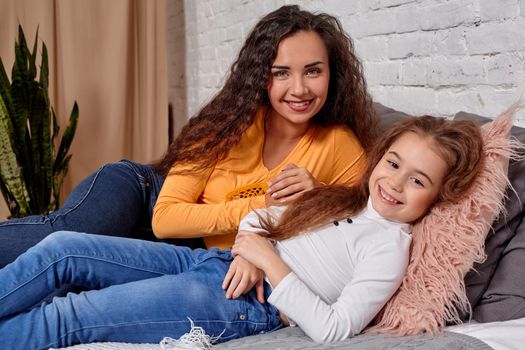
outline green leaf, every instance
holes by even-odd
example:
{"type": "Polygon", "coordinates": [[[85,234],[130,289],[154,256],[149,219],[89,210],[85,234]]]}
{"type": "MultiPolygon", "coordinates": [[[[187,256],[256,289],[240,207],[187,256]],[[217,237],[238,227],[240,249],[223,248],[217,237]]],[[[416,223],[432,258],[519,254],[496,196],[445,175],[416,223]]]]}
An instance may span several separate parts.
{"type": "Polygon", "coordinates": [[[50,119],[49,102],[46,98],[44,89],[37,87],[34,99],[31,105],[30,118],[32,161],[32,171],[34,176],[34,180],[31,184],[31,191],[33,200],[31,208],[35,212],[45,211],[48,205],[51,193],[52,173],[52,154],[50,138],[50,119]]]}
{"type": "Polygon", "coordinates": [[[38,48],[38,28],[36,33],[33,51],[29,51],[23,29],[19,26],[18,39],[15,43],[15,61],[12,68],[10,83],[2,61],[0,62],[0,190],[10,209],[12,217],[34,214],[45,214],[58,208],[60,201],[60,191],[67,173],[71,156],[68,152],[76,130],[79,112],[76,102],[71,113],[68,125],[60,140],[59,146],[55,148],[60,130],[55,112],[50,103],[48,91],[49,81],[48,53],[45,43],[42,44],[41,61],[40,68],[36,65],[38,48]],[[38,67],[40,71],[38,80],[36,80],[38,67]]]}
{"type": "Polygon", "coordinates": [[[30,199],[22,177],[22,172],[18,164],[13,147],[13,133],[6,107],[2,98],[0,98],[0,177],[11,197],[15,199],[19,207],[20,212],[23,216],[28,213],[30,199]]]}
{"type": "Polygon", "coordinates": [[[56,155],[56,151],[55,153],[56,147],[55,149],[56,144],[55,142],[57,137],[59,133],[60,127],[57,121],[56,115],[54,110],[51,106],[52,120],[52,133],[51,142],[53,146],[54,154],[55,157],[56,155]]]}
{"type": "MultiPolygon", "coordinates": [[[[28,80],[34,80],[36,77],[36,59],[37,53],[38,33],[38,27],[37,30],[33,47],[33,52],[29,54],[28,64],[29,68],[28,73],[28,80]]],[[[22,37],[23,35],[23,31],[21,26],[19,26],[19,31],[22,32],[22,37]]]]}
{"type": "Polygon", "coordinates": [[[55,177],[55,181],[53,195],[54,200],[51,206],[51,210],[55,210],[59,208],[60,204],[60,190],[62,187],[64,180],[68,173],[69,167],[69,162],[72,156],[70,153],[63,161],[55,177]]]}
{"type": "Polygon", "coordinates": [[[57,174],[63,163],[72,141],[75,134],[78,121],[79,113],[77,102],[75,101],[72,112],[71,112],[69,120],[69,124],[63,134],[57,154],[55,161],[54,170],[54,174],[57,174]]]}
{"type": "MultiPolygon", "coordinates": [[[[48,92],[48,84],[49,86],[48,77],[49,73],[47,48],[44,42],[43,44],[40,72],[40,86],[44,99],[42,107],[43,108],[42,121],[42,167],[45,172],[44,183],[44,190],[43,188],[45,199],[50,198],[54,181],[53,178],[54,156],[54,125],[53,128],[53,137],[51,131],[51,117],[50,104],[48,92]]],[[[57,120],[53,114],[54,122],[57,120]]]]}
{"type": "Polygon", "coordinates": [[[26,57],[23,53],[24,50],[20,48],[18,42],[15,46],[15,60],[12,71],[11,95],[11,99],[13,106],[13,113],[11,117],[15,131],[15,135],[17,143],[24,143],[24,140],[26,132],[26,125],[28,116],[29,104],[29,99],[26,86],[27,82],[26,61],[26,57]]]}
{"type": "Polygon", "coordinates": [[[0,95],[3,98],[9,115],[13,115],[13,107],[12,105],[10,92],[11,90],[11,84],[9,80],[1,58],[0,59],[0,95]]]}
{"type": "Polygon", "coordinates": [[[20,211],[18,205],[16,205],[16,200],[13,198],[6,185],[3,181],[1,177],[0,178],[0,190],[4,199],[7,204],[9,209],[10,209],[10,217],[17,217],[21,216],[20,211]]]}
{"type": "Polygon", "coordinates": [[[24,178],[29,191],[32,192],[33,175],[32,168],[32,152],[30,147],[31,141],[30,142],[31,134],[27,127],[29,112],[31,108],[32,97],[35,81],[28,78],[28,50],[23,31],[21,26],[19,26],[19,34],[18,42],[15,43],[15,59],[12,70],[11,99],[13,109],[10,113],[11,120],[15,133],[15,138],[14,151],[17,157],[19,163],[24,173],[24,178]]]}
{"type": "Polygon", "coordinates": [[[47,95],[48,85],[49,87],[48,77],[49,73],[48,64],[48,57],[47,48],[45,44],[43,42],[42,55],[40,71],[40,82],[41,86],[45,89],[47,95]]]}

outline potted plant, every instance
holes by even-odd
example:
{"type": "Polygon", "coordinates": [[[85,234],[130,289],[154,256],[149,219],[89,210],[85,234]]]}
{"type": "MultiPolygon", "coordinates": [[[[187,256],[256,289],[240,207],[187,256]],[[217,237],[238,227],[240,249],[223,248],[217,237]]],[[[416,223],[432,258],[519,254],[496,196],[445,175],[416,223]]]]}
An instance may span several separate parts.
{"type": "Polygon", "coordinates": [[[21,26],[18,27],[18,39],[15,44],[15,57],[10,82],[0,57],[0,190],[8,206],[11,218],[35,214],[45,214],[58,208],[60,204],[60,190],[68,170],[68,166],[71,156],[68,151],[74,136],[78,120],[78,108],[76,100],[69,119],[69,123],[61,138],[59,135],[59,127],[55,113],[50,103],[48,93],[48,60],[46,44],[42,43],[41,61],[38,81],[36,63],[38,40],[38,29],[32,51],[30,52],[21,26]]]}

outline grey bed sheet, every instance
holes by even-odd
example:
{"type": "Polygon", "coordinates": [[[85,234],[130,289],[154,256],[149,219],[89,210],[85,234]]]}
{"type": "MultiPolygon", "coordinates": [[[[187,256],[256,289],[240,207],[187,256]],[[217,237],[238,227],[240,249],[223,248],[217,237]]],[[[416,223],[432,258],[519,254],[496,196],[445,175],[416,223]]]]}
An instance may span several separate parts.
{"type": "Polygon", "coordinates": [[[436,336],[425,335],[398,337],[379,335],[363,334],[346,340],[341,342],[325,344],[314,343],[311,339],[307,337],[301,329],[296,327],[289,327],[270,333],[257,335],[234,340],[215,346],[211,349],[224,350],[300,350],[348,349],[357,350],[411,350],[415,349],[432,350],[492,350],[494,349],[478,339],[462,334],[444,331],[443,334],[436,336]]]}
{"type": "MultiPolygon", "coordinates": [[[[365,334],[354,337],[341,342],[325,344],[314,343],[311,339],[307,337],[301,329],[288,327],[271,333],[257,335],[234,340],[213,346],[210,350],[319,350],[349,349],[354,350],[470,350],[495,350],[478,339],[462,334],[445,331],[442,335],[433,337],[429,335],[398,337],[392,337],[381,335],[371,335],[365,334]]],[[[184,346],[162,347],[158,344],[99,343],[91,343],[62,348],[62,350],[145,350],[180,349],[189,349],[184,346]]]]}

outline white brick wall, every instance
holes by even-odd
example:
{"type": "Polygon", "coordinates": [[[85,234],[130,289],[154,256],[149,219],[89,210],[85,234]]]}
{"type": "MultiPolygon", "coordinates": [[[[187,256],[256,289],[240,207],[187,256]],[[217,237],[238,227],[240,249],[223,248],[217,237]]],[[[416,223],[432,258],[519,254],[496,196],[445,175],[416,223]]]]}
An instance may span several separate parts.
{"type": "MultiPolygon", "coordinates": [[[[294,2],[309,10],[326,12],[337,15],[354,41],[358,53],[364,64],[369,90],[375,100],[391,107],[411,113],[450,116],[461,110],[493,117],[525,93],[525,0],[309,0],[294,2]]],[[[185,99],[186,115],[192,115],[217,92],[246,35],[258,19],[268,12],[292,1],[264,0],[184,0],[183,9],[185,25],[185,81],[178,75],[170,75],[174,98],[185,93],[179,100],[185,99]]],[[[177,47],[180,36],[169,36],[169,46],[177,47]]],[[[520,112],[517,124],[525,126],[525,112],[520,112]]],[[[175,2],[182,8],[181,0],[167,0],[175,2]]],[[[177,33],[184,29],[179,26],[177,33]]]]}
{"type": "Polygon", "coordinates": [[[174,1],[168,0],[166,8],[167,14],[167,48],[168,82],[168,95],[169,101],[172,105],[172,109],[175,125],[174,130],[179,131],[182,125],[184,125],[187,119],[187,110],[186,79],[186,40],[185,19],[183,1],[178,0],[174,1]]]}

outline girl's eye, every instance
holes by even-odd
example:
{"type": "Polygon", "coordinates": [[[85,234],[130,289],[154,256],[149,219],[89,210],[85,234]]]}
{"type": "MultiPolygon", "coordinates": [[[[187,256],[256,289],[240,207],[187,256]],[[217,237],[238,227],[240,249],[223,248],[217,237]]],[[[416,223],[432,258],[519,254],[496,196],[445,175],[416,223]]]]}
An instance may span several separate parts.
{"type": "Polygon", "coordinates": [[[311,68],[313,69],[309,69],[306,73],[307,76],[315,76],[320,74],[321,72],[322,71],[318,68],[311,68]]]}
{"type": "Polygon", "coordinates": [[[272,72],[272,76],[278,78],[283,78],[287,76],[288,76],[288,72],[286,71],[280,70],[282,71],[274,71],[272,72]]]}
{"type": "Polygon", "coordinates": [[[417,178],[412,178],[413,183],[417,186],[420,187],[424,187],[424,185],[422,181],[421,181],[417,178]]]}
{"type": "Polygon", "coordinates": [[[387,160],[387,162],[390,166],[391,167],[395,169],[398,169],[399,167],[399,166],[396,162],[389,160],[387,160]]]}

